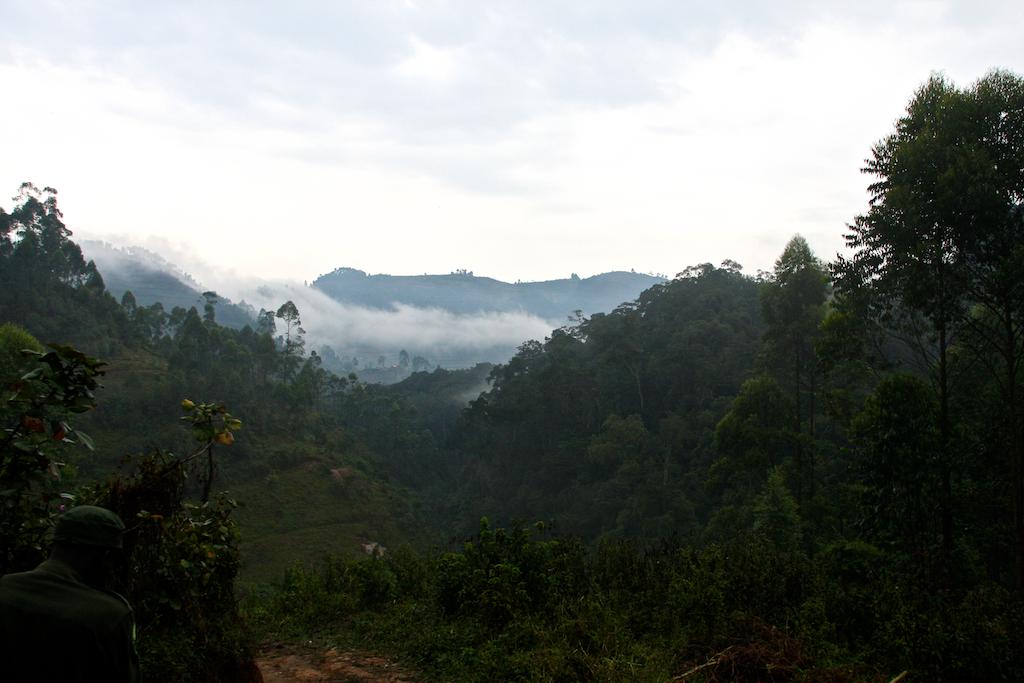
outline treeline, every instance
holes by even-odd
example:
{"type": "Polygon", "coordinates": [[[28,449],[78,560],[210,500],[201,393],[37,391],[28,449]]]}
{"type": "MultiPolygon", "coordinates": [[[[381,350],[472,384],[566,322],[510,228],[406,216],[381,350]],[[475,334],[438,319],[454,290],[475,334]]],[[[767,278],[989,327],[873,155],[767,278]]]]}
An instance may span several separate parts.
{"type": "Polygon", "coordinates": [[[935,76],[917,93],[893,133],[877,144],[865,170],[874,177],[870,209],[849,227],[850,255],[828,265],[818,260],[801,237],[793,238],[770,272],[747,277],[732,263],[694,267],[614,311],[556,330],[544,343],[528,342],[511,361],[491,372],[492,389],[471,404],[450,444],[462,469],[460,510],[512,519],[554,518],[563,528],[591,540],[614,537],[655,540],[673,535],[700,544],[786,520],[790,540],[811,555],[834,542],[865,542],[883,550],[887,560],[912,565],[943,587],[963,587],[987,580],[1018,590],[1024,586],[1024,441],[1020,368],[1024,353],[1024,121],[1024,81],[1013,75],[996,71],[964,91],[935,76]]]}
{"type": "MultiPolygon", "coordinates": [[[[102,276],[92,261],[86,262],[64,223],[53,188],[40,190],[28,183],[23,185],[11,214],[0,208],[0,319],[23,327],[40,340],[72,344],[112,363],[105,390],[99,390],[103,408],[87,418],[88,425],[114,439],[109,450],[127,452],[143,449],[153,441],[153,422],[173,423],[182,396],[202,396],[245,412],[257,432],[246,440],[269,434],[323,443],[344,431],[343,443],[374,441],[363,450],[388,452],[377,464],[405,459],[411,468],[416,445],[401,446],[412,431],[429,440],[430,435],[411,423],[409,408],[377,387],[357,382],[354,376],[339,376],[326,369],[318,353],[306,349],[300,311],[288,300],[275,311],[260,310],[254,325],[236,329],[217,324],[218,297],[215,292],[204,292],[204,309],[175,307],[168,311],[159,303],[139,306],[129,290],[118,303],[105,289],[102,276]],[[147,429],[123,430],[125,424],[147,425],[147,429]]],[[[246,456],[257,457],[250,445],[240,446],[246,456]]]]}
{"type": "Polygon", "coordinates": [[[697,532],[695,506],[705,497],[693,475],[714,457],[709,436],[753,366],[762,329],[757,284],[733,267],[717,268],[704,265],[643,293],[638,301],[556,331],[545,342],[526,342],[510,362],[493,370],[491,390],[472,403],[451,443],[463,457],[465,470],[459,475],[470,511],[459,513],[463,524],[486,514],[507,520],[515,518],[555,519],[563,528],[591,540],[607,535],[654,539],[697,532]]]}

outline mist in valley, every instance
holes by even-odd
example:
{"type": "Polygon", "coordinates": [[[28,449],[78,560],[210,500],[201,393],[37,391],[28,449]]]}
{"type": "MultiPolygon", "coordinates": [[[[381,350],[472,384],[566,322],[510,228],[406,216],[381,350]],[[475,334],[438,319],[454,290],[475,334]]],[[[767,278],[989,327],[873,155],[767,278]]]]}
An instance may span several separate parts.
{"type": "Polygon", "coordinates": [[[113,294],[118,297],[128,288],[143,306],[160,301],[168,311],[174,306],[203,308],[203,291],[215,291],[222,301],[217,305],[218,321],[226,324],[225,311],[231,311],[233,321],[241,320],[231,303],[247,312],[253,326],[259,310],[275,311],[288,300],[293,302],[300,313],[307,351],[318,351],[332,371],[362,371],[377,375],[376,380],[400,379],[412,371],[412,360],[418,357],[428,363],[419,369],[470,367],[481,362],[496,363],[506,361],[525,340],[542,339],[566,321],[542,318],[524,311],[481,311],[474,313],[457,313],[438,307],[421,307],[395,302],[383,309],[338,302],[307,283],[259,278],[212,265],[194,253],[164,241],[142,247],[132,246],[119,247],[109,241],[92,239],[82,242],[84,256],[95,261],[113,294]],[[408,365],[402,365],[402,351],[408,356],[408,365]],[[382,375],[381,370],[394,370],[382,375]]]}

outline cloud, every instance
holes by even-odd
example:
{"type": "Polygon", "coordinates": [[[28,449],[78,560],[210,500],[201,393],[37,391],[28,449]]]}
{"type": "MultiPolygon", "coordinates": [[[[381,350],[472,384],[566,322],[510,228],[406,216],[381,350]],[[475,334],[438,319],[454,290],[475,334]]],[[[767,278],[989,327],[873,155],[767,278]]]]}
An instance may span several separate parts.
{"type": "Polygon", "coordinates": [[[737,29],[770,36],[795,31],[809,12],[796,3],[744,4],[743,11],[709,8],[703,3],[645,2],[548,3],[406,2],[301,2],[287,6],[265,2],[83,3],[11,2],[0,34],[8,62],[39,62],[116,74],[137,84],[165,91],[169,98],[209,110],[206,116],[302,130],[336,121],[368,118],[388,126],[390,133],[406,140],[426,132],[475,140],[500,137],[506,127],[532,119],[545,110],[564,107],[619,107],[664,100],[673,94],[663,84],[680,59],[697,56],[737,29]]]}
{"type": "Polygon", "coordinates": [[[468,315],[462,315],[435,308],[420,308],[396,303],[389,309],[370,309],[339,303],[317,290],[299,285],[277,282],[245,287],[238,295],[245,293],[245,300],[257,307],[274,310],[287,299],[293,301],[299,310],[311,349],[325,343],[340,353],[360,349],[374,349],[395,354],[402,349],[433,358],[466,357],[502,361],[507,357],[494,357],[494,353],[509,353],[528,339],[543,339],[559,324],[524,313],[504,313],[490,312],[468,315]]]}
{"type": "Polygon", "coordinates": [[[386,272],[443,272],[463,266],[511,281],[626,268],[675,273],[692,263],[735,258],[753,269],[769,266],[793,233],[833,235],[812,244],[826,258],[840,249],[843,226],[866,205],[861,162],[932,69],[964,84],[994,66],[1013,66],[1024,61],[1019,2],[988,2],[965,9],[955,2],[777,2],[709,3],[648,0],[575,3],[418,1],[150,3],[7,0],[0,29],[0,80],[17,104],[0,111],[0,129],[9,131],[0,183],[14,189],[24,179],[59,187],[70,225],[96,233],[157,234],[187,243],[209,261],[269,276],[301,279],[346,263],[386,272]]]}

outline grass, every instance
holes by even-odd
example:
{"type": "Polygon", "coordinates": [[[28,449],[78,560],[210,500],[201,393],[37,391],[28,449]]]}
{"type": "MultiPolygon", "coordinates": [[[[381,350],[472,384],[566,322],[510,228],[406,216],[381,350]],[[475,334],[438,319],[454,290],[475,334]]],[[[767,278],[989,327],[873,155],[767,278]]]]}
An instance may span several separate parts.
{"type": "Polygon", "coordinates": [[[374,479],[354,468],[320,456],[281,471],[272,471],[263,478],[230,486],[229,494],[242,504],[235,515],[242,532],[242,566],[240,580],[242,585],[277,580],[286,568],[298,564],[309,566],[327,555],[353,557],[364,554],[363,543],[375,542],[392,548],[415,537],[416,524],[409,499],[385,483],[374,479]]]}

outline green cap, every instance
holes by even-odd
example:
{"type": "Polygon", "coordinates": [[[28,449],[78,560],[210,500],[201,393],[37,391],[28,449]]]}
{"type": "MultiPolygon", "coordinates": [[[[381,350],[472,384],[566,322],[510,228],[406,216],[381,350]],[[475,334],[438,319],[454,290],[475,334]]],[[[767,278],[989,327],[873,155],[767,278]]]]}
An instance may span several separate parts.
{"type": "Polygon", "coordinates": [[[113,512],[102,507],[84,505],[73,508],[65,513],[57,520],[53,535],[54,542],[122,549],[122,537],[125,527],[121,519],[113,512]]]}

